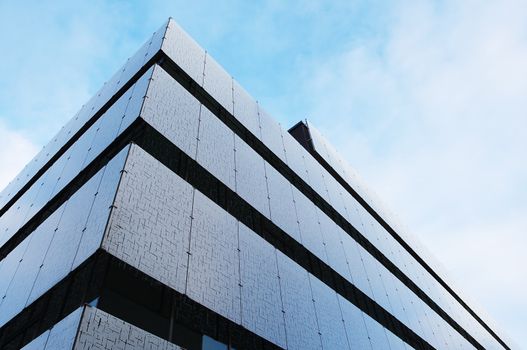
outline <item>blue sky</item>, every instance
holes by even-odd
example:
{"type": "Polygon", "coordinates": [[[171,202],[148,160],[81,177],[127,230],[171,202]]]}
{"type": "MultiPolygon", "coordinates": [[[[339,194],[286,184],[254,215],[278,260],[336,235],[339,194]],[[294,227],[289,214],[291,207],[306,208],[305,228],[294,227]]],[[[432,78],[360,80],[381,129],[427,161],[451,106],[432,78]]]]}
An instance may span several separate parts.
{"type": "Polygon", "coordinates": [[[523,1],[266,1],[187,2],[183,1],[54,1],[52,5],[38,1],[5,1],[0,2],[0,77],[0,164],[5,164],[0,174],[0,187],[4,186],[87,100],[170,15],[214,57],[287,128],[306,116],[326,135],[409,228],[442,263],[451,277],[476,305],[480,305],[524,348],[527,342],[523,333],[527,327],[527,259],[524,252],[527,245],[527,159],[527,97],[527,3],[523,1]]]}

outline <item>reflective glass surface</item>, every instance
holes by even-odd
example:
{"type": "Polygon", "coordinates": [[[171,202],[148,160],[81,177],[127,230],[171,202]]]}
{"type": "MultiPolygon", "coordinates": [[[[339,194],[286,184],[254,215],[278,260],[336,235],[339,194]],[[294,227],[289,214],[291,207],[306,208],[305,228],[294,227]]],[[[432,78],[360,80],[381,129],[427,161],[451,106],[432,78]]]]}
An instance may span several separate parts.
{"type": "Polygon", "coordinates": [[[85,161],[87,156],[87,152],[93,144],[98,127],[91,127],[71,146],[71,150],[67,151],[67,162],[58,180],[54,193],[55,194],[64,188],[82,169],[85,164],[85,161]]]}
{"type": "Polygon", "coordinates": [[[75,311],[54,325],[52,329],[48,330],[22,348],[22,350],[43,350],[60,349],[69,350],[73,348],[75,338],[77,334],[77,329],[81,320],[82,312],[83,308],[80,308],[75,311]]]}
{"type": "Polygon", "coordinates": [[[107,225],[119,182],[121,178],[121,172],[124,167],[129,151],[129,147],[126,147],[117,154],[102,170],[103,175],[92,203],[89,209],[89,213],[88,218],[82,230],[83,232],[73,262],[71,269],[73,270],[88,258],[100,245],[107,225]]]}
{"type": "Polygon", "coordinates": [[[1,296],[0,304],[0,308],[6,296],[6,293],[12,282],[14,276],[18,268],[30,241],[28,238],[21,243],[6,257],[0,261],[0,298],[1,296]]]}
{"type": "MultiPolygon", "coordinates": [[[[482,344],[492,347],[500,347],[496,340],[487,332],[483,328],[449,293],[445,291],[443,287],[403,248],[394,239],[369,213],[344,191],[340,184],[335,183],[328,187],[329,192],[340,192],[343,197],[349,220],[357,222],[357,224],[352,224],[388,257],[437,303],[445,310],[464,328],[482,344]],[[357,220],[354,210],[349,209],[354,206],[361,219],[357,220]],[[359,220],[363,225],[358,225],[359,220]]],[[[347,165],[333,148],[312,125],[308,124],[315,150],[322,157],[345,179],[350,183],[355,190],[382,216],[389,222],[393,221],[389,212],[385,210],[376,195],[363,184],[353,169],[347,165]]],[[[436,341],[443,341],[438,339],[439,330],[431,333],[436,333],[436,341]]],[[[342,214],[342,210],[337,204],[336,209],[342,214]]],[[[417,250],[422,256],[422,249],[417,250]]],[[[416,246],[412,239],[414,250],[416,246]]],[[[430,312],[435,315],[432,317],[437,317],[436,313],[430,312]]]]}
{"type": "Polygon", "coordinates": [[[348,218],[348,210],[345,204],[341,193],[345,190],[337,182],[333,177],[326,172],[324,175],[324,180],[328,193],[329,201],[335,210],[340,213],[343,217],[348,218]]]}
{"type": "Polygon", "coordinates": [[[377,260],[366,251],[362,249],[359,249],[359,253],[365,269],[366,275],[369,281],[370,286],[374,297],[373,299],[378,303],[386,310],[393,314],[392,307],[387,293],[379,271],[380,269],[380,265],[377,260]]]}
{"type": "Polygon", "coordinates": [[[137,117],[140,113],[144,105],[144,101],[146,100],[147,90],[149,89],[152,78],[153,72],[156,66],[153,66],[143,74],[131,88],[132,94],[127,106],[126,111],[122,118],[120,125],[118,134],[123,133],[137,117]]]}
{"type": "Polygon", "coordinates": [[[44,350],[49,336],[49,330],[48,330],[29,343],[20,350],[44,350]]]}
{"type": "Polygon", "coordinates": [[[391,332],[389,330],[385,329],[386,334],[390,348],[390,350],[409,350],[413,348],[407,344],[398,337],[391,332]]]}
{"type": "Polygon", "coordinates": [[[48,350],[54,349],[61,350],[69,350],[73,348],[80,322],[83,314],[82,312],[83,308],[79,308],[54,326],[49,332],[49,336],[47,340],[45,349],[48,350]]]}
{"type": "Polygon", "coordinates": [[[214,339],[207,336],[203,336],[202,350],[228,350],[228,346],[214,339]]]}
{"type": "Polygon", "coordinates": [[[373,299],[375,299],[370,284],[361,255],[361,248],[351,237],[347,236],[343,236],[342,241],[351,275],[352,283],[367,295],[373,299]]]}
{"type": "MultiPolygon", "coordinates": [[[[65,204],[59,220],[55,229],[41,265],[29,297],[28,304],[41,295],[48,289],[62,279],[70,270],[87,220],[89,215],[89,208],[93,202],[98,187],[102,177],[103,173],[99,172],[78,190],[65,204]]],[[[39,244],[39,248],[46,245],[39,244]]]]}

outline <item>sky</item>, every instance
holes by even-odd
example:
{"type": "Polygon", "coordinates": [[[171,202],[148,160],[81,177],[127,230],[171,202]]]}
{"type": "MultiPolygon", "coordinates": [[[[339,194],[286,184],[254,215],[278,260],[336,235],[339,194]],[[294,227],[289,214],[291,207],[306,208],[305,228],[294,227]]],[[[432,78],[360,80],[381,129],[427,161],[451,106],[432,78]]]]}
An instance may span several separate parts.
{"type": "Polygon", "coordinates": [[[408,228],[443,265],[449,276],[471,305],[480,306],[518,345],[526,349],[527,309],[527,102],[527,1],[471,1],[349,1],[193,1],[57,1],[50,2],[1,0],[0,5],[0,165],[0,188],[4,187],[41,148],[170,15],[236,78],[286,129],[305,117],[318,127],[408,228]]]}

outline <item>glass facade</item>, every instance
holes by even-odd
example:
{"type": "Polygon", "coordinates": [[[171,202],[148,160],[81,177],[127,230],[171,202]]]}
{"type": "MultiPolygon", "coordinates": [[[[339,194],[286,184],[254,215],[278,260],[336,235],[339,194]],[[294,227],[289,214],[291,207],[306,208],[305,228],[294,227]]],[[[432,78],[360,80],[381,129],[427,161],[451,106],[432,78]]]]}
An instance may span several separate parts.
{"type": "Polygon", "coordinates": [[[0,195],[0,349],[146,348],[169,349],[508,349],[507,345],[424,260],[424,254],[414,246],[358,176],[313,126],[303,121],[286,131],[209,55],[171,19],[152,36],[7,187],[0,195]]]}

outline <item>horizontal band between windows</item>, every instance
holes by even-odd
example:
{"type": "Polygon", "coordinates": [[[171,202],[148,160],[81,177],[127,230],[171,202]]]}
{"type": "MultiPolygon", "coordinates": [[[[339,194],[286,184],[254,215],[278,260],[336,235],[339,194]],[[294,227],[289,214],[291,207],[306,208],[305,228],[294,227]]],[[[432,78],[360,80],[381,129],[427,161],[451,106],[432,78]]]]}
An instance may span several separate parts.
{"type": "MultiPolygon", "coordinates": [[[[252,146],[267,161],[272,164],[285,176],[288,171],[292,177],[298,177],[298,179],[290,181],[296,186],[309,198],[314,199],[300,188],[305,188],[307,192],[311,191],[316,198],[325,201],[316,193],[300,178],[291,170],[259,140],[250,133],[242,124],[237,121],[202,88],[198,85],[169,58],[163,52],[158,52],[127,82],[105,103],[101,109],[92,116],[85,125],[66,142],[57,152],[0,210],[0,216],[7,211],[48,168],[92,125],[96,122],[99,117],[139,79],[155,62],[160,61],[164,69],[168,72],[212,111],[216,111],[221,120],[246,142],[252,146]],[[285,168],[284,172],[278,168],[285,168]]],[[[369,211],[394,237],[443,286],[477,321],[507,349],[506,345],[477,315],[404,241],[380,217],[357,193],[346,183],[342,183],[332,168],[321,163],[339,183],[369,211]]],[[[13,237],[0,249],[0,260],[18,243],[22,235],[17,238],[13,237]]],[[[323,208],[328,203],[321,203],[322,207],[314,201],[323,211],[327,213],[323,208]]],[[[328,214],[333,219],[340,225],[334,217],[328,214]]],[[[320,162],[320,157],[314,156],[320,162]]],[[[361,240],[355,239],[362,245],[361,240]]],[[[371,254],[378,257],[377,254],[371,254]]]]}
{"type": "Polygon", "coordinates": [[[162,55],[160,50],[147,62],[125,83],[121,87],[101,108],[71,137],[26,183],[1,209],[0,207],[0,217],[48,170],[87,130],[136,82],[153,64],[159,60],[162,55]]]}
{"type": "MultiPolygon", "coordinates": [[[[287,178],[331,218],[386,267],[434,310],[448,322],[466,338],[470,337],[459,325],[455,326],[448,320],[449,316],[436,305],[432,306],[427,302],[427,298],[434,304],[427,295],[423,292],[374,246],[359,233],[338,213],[277,157],[269,150],[242,125],[231,117],[225,117],[230,114],[224,110],[209,95],[207,106],[214,112],[214,102],[220,110],[218,114],[223,115],[222,119],[232,130],[239,129],[236,134],[247,136],[242,138],[270,163],[275,164],[275,168],[287,178]]],[[[138,125],[142,123],[137,121],[135,126],[131,126],[98,157],[67,186],[40,211],[0,249],[0,259],[4,257],[31,232],[39,224],[57,208],[92,175],[113,155],[123,147],[118,147],[133,139],[131,130],[139,130],[138,125]]],[[[193,81],[188,75],[185,80],[190,87],[189,91],[202,89],[196,84],[192,85],[193,81]]],[[[145,71],[150,67],[145,66],[145,71]]],[[[129,84],[133,84],[132,79],[129,84]]]]}
{"type": "Polygon", "coordinates": [[[407,343],[418,349],[432,349],[433,347],[408,327],[324,262],[286,233],[254,208],[236,193],[211,174],[199,164],[167,139],[153,127],[146,125],[143,134],[135,141],[139,146],[186,181],[191,185],[225,210],[230,214],[310,273],[360,309],[407,343]]]}
{"type": "Polygon", "coordinates": [[[228,127],[280,173],[331,219],[345,231],[359,244],[373,256],[425,303],[476,348],[483,349],[482,345],[478,342],[434,301],[401,270],[374,245],[368,240],[325,200],[286,164],[268,148],[209,94],[168,57],[163,57],[158,64],[177,81],[199,101],[212,112],[228,127]]]}
{"type": "Polygon", "coordinates": [[[114,141],[87,167],[81,172],[0,249],[0,259],[4,258],[7,254],[25,239],[38,226],[98,171],[115,155],[130,142],[134,141],[151,155],[203,193],[278,249],[351,302],[364,312],[408,343],[419,349],[428,349],[433,348],[416,334],[361,291],[350,283],[252,207],[237,194],[222,183],[157,131],[139,118],[114,141]]]}
{"type": "Polygon", "coordinates": [[[20,349],[82,305],[90,302],[98,297],[104,281],[105,272],[107,268],[109,254],[100,254],[96,253],[71,272],[67,276],[28,306],[0,328],[0,349],[20,349]]]}
{"type": "Polygon", "coordinates": [[[336,172],[330,164],[313,149],[307,149],[308,151],[330,175],[334,177],[336,181],[340,183],[366,210],[379,224],[389,232],[392,236],[431,276],[438,281],[441,286],[451,295],[471,316],[503,346],[507,349],[511,350],[504,341],[475,313],[469,305],[464,302],[461,298],[417,253],[370,205],[336,172]]]}
{"type": "Polygon", "coordinates": [[[88,165],[81,171],[60,191],[47,203],[3,245],[0,248],[0,261],[3,259],[23,241],[27,237],[47,218],[64,203],[81,187],[94,175],[102,168],[120,151],[135,138],[140,131],[143,124],[142,120],[137,119],[124,131],[104,150],[88,165]]]}
{"type": "MultiPolygon", "coordinates": [[[[139,134],[143,133],[146,124],[139,118],[128,128],[106,149],[87,167],[82,171],[61,191],[49,202],[0,249],[0,260],[4,257],[21,242],[42,222],[55,210],[61,205],[79,188],[93,175],[101,168],[119,151],[128,143],[132,140],[136,139],[139,134]]],[[[354,228],[342,217],[339,225],[345,230],[367,250],[381,262],[387,264],[392,263],[381,253],[375,254],[376,248],[359,234],[359,236],[354,228]],[[348,227],[342,227],[346,223],[348,227]]],[[[404,282],[406,277],[407,286],[411,281],[404,274],[395,272],[387,266],[388,270],[404,282]]],[[[466,338],[468,334],[461,327],[452,325],[456,330],[466,338]]],[[[421,299],[429,297],[421,291],[421,294],[416,293],[421,299]]],[[[283,236],[288,237],[292,244],[299,244],[284,233],[283,236]]],[[[275,240],[275,242],[269,242],[275,246],[280,242],[275,240]]],[[[437,305],[435,309],[441,315],[441,311],[437,305]]],[[[284,246],[284,254],[289,255],[286,251],[288,248],[284,246]]],[[[227,203],[217,203],[223,207],[227,203]]],[[[331,207],[327,207],[327,210],[332,210],[336,213],[331,207]]],[[[309,192],[309,186],[304,189],[309,192]]],[[[330,214],[329,216],[338,223],[330,214]]],[[[255,209],[252,210],[260,215],[255,209]]],[[[159,134],[160,139],[164,137],[159,134]]],[[[268,220],[268,219],[262,216],[263,219],[268,220]]],[[[478,347],[477,342],[474,346],[478,347]]],[[[171,144],[168,140],[165,141],[171,144]]],[[[196,162],[189,158],[194,163],[196,162]]]]}
{"type": "Polygon", "coordinates": [[[19,349],[27,344],[52,327],[78,308],[88,303],[96,303],[97,308],[164,339],[179,345],[186,340],[177,339],[177,333],[170,330],[183,328],[199,336],[206,335],[227,344],[231,344],[241,350],[280,350],[281,348],[165,285],[106,252],[100,249],[87,260],[6,324],[0,328],[0,349],[19,349]],[[158,322],[146,322],[145,312],[158,322]],[[126,303],[126,309],[118,306],[116,300],[126,303]]]}

